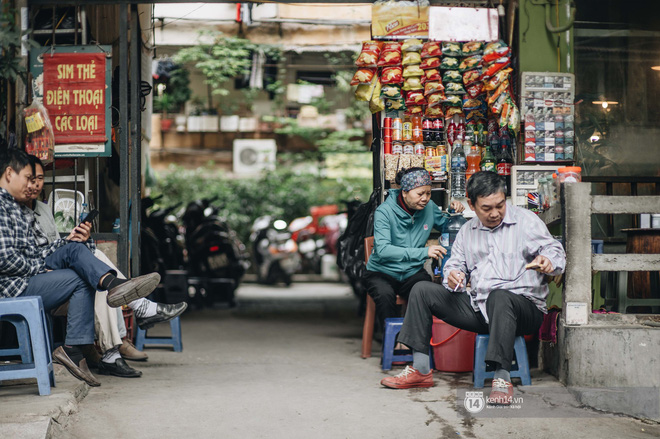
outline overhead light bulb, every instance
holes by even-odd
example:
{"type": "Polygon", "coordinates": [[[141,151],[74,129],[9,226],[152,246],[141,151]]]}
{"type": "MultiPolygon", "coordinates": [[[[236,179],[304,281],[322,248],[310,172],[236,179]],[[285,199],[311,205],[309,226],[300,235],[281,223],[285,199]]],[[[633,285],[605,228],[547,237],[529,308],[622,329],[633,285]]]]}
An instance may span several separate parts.
{"type": "Polygon", "coordinates": [[[602,105],[601,103],[603,109],[606,109],[608,106],[609,105],[608,102],[604,101],[603,103],[602,101],[602,105]]]}

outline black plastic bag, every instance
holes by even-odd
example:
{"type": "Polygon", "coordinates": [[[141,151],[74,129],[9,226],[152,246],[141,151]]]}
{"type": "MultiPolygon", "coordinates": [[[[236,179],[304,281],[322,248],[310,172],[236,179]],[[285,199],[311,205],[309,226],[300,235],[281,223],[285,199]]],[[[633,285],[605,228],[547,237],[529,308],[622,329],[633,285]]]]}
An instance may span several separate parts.
{"type": "Polygon", "coordinates": [[[350,279],[358,279],[362,276],[366,267],[364,260],[364,239],[369,236],[373,235],[374,212],[378,206],[381,195],[381,189],[377,187],[371,195],[369,201],[360,205],[354,215],[349,219],[347,227],[344,233],[339,237],[337,245],[337,265],[350,279]]]}

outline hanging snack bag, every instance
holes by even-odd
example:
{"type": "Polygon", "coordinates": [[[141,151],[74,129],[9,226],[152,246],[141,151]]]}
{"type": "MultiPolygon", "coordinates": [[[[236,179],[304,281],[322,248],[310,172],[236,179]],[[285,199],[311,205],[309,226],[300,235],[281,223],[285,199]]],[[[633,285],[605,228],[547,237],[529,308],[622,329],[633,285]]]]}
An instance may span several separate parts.
{"type": "Polygon", "coordinates": [[[508,92],[502,92],[497,98],[490,106],[490,109],[492,113],[496,114],[500,114],[505,103],[509,96],[508,92]]]}
{"type": "Polygon", "coordinates": [[[508,128],[512,131],[517,135],[520,129],[520,112],[518,107],[512,101],[512,110],[510,115],[509,118],[508,128]]]}
{"type": "Polygon", "coordinates": [[[475,55],[463,59],[460,64],[459,67],[459,72],[463,72],[476,68],[480,65],[481,59],[482,59],[480,55],[475,55]]]}
{"type": "Polygon", "coordinates": [[[420,76],[424,75],[424,71],[420,68],[420,65],[416,64],[412,65],[409,65],[405,66],[403,70],[403,74],[402,74],[404,78],[415,76],[420,76]]]}
{"type": "Polygon", "coordinates": [[[477,55],[483,53],[483,43],[479,41],[473,41],[467,42],[462,44],[461,51],[462,56],[468,56],[477,55]]]}
{"type": "Polygon", "coordinates": [[[475,98],[481,94],[484,93],[484,83],[482,82],[476,82],[466,88],[467,95],[472,98],[475,98]]]}
{"type": "Polygon", "coordinates": [[[405,78],[404,84],[402,88],[402,90],[407,90],[405,91],[414,90],[421,90],[424,88],[421,82],[421,77],[407,77],[409,78],[405,78]]]}
{"type": "Polygon", "coordinates": [[[509,66],[510,64],[510,58],[500,58],[492,64],[483,72],[482,76],[482,80],[485,80],[491,77],[499,71],[509,66]]]}
{"type": "Polygon", "coordinates": [[[381,76],[381,84],[399,84],[403,83],[402,67],[398,66],[396,67],[386,67],[382,69],[381,76]]]}
{"type": "Polygon", "coordinates": [[[457,107],[453,106],[446,109],[445,114],[447,118],[451,117],[455,115],[463,116],[463,111],[461,107],[457,107]]]}
{"type": "Polygon", "coordinates": [[[425,70],[430,69],[437,69],[440,65],[440,58],[436,57],[430,57],[432,58],[427,58],[423,59],[422,64],[421,62],[420,68],[425,70]]]}
{"type": "Polygon", "coordinates": [[[423,70],[423,82],[434,81],[440,81],[441,77],[439,70],[435,69],[431,69],[427,70],[423,70]]]}
{"type": "Polygon", "coordinates": [[[403,52],[419,52],[423,49],[423,44],[422,40],[411,38],[413,39],[408,39],[404,40],[402,47],[403,52]]]}
{"type": "Polygon", "coordinates": [[[510,57],[511,51],[509,47],[504,47],[495,50],[487,55],[485,55],[481,58],[484,64],[489,64],[495,61],[500,58],[505,57],[510,57]]]}
{"type": "Polygon", "coordinates": [[[389,42],[384,45],[377,64],[380,67],[401,65],[402,59],[402,55],[401,44],[397,42],[389,42]]]}
{"type": "Polygon", "coordinates": [[[400,86],[396,85],[391,85],[387,84],[383,86],[382,87],[381,92],[381,96],[388,99],[397,99],[401,98],[402,94],[401,93],[400,86]]]}
{"type": "Polygon", "coordinates": [[[498,87],[488,98],[488,104],[491,104],[497,100],[501,94],[503,94],[509,87],[509,82],[510,81],[506,80],[505,81],[501,83],[498,87]]]}
{"type": "Polygon", "coordinates": [[[419,52],[405,52],[402,61],[402,65],[404,66],[411,65],[420,64],[422,60],[419,52]]]}
{"type": "Polygon", "coordinates": [[[485,56],[490,54],[499,49],[509,47],[503,41],[499,40],[500,41],[491,42],[487,43],[484,49],[483,54],[485,56]]]}
{"type": "Polygon", "coordinates": [[[413,116],[421,116],[423,113],[423,107],[421,106],[409,106],[405,112],[406,115],[413,116]]]}
{"type": "Polygon", "coordinates": [[[506,68],[499,71],[492,76],[484,82],[484,89],[489,91],[494,90],[505,80],[507,79],[512,71],[512,68],[506,68]]]}
{"type": "Polygon", "coordinates": [[[461,107],[462,105],[462,99],[457,95],[447,95],[446,98],[443,103],[448,106],[457,107],[461,107]]]}
{"type": "Polygon", "coordinates": [[[32,104],[24,109],[24,118],[27,132],[25,150],[28,154],[34,155],[44,162],[49,163],[53,161],[54,151],[54,135],[51,123],[46,109],[39,100],[33,100],[32,104]]]}
{"type": "Polygon", "coordinates": [[[441,56],[442,54],[439,42],[426,42],[423,46],[421,55],[422,59],[441,56]]]}
{"type": "Polygon", "coordinates": [[[439,81],[427,81],[424,85],[424,95],[428,96],[429,95],[433,93],[439,92],[443,92],[444,88],[443,84],[439,81]]]}
{"type": "Polygon", "coordinates": [[[360,68],[354,75],[350,83],[353,86],[361,84],[370,84],[376,72],[376,69],[370,68],[360,68]]]}
{"type": "Polygon", "coordinates": [[[510,98],[507,98],[504,104],[503,104],[500,116],[499,123],[499,127],[502,128],[506,127],[508,124],[509,118],[512,110],[512,106],[513,102],[510,98]]]}
{"type": "Polygon", "coordinates": [[[457,58],[451,57],[443,57],[441,63],[440,68],[444,70],[454,70],[458,69],[459,66],[459,62],[457,58]]]}
{"type": "Polygon", "coordinates": [[[484,112],[483,112],[479,110],[473,110],[475,111],[471,111],[466,114],[466,121],[471,121],[480,120],[484,118],[484,112]]]}
{"type": "Polygon", "coordinates": [[[429,107],[439,107],[447,98],[444,93],[438,92],[440,93],[435,93],[428,96],[427,98],[429,107]]]}
{"type": "Polygon", "coordinates": [[[430,106],[426,108],[425,113],[425,117],[430,118],[440,118],[444,116],[441,106],[437,106],[431,107],[430,106]]]}
{"type": "Polygon", "coordinates": [[[478,99],[474,99],[468,98],[463,100],[463,108],[466,112],[478,110],[483,110],[485,111],[486,106],[484,102],[478,99]]]}
{"type": "Polygon", "coordinates": [[[448,70],[450,71],[445,71],[442,77],[442,81],[445,83],[452,82],[459,82],[463,79],[459,71],[457,70],[448,70]]]}
{"type": "Polygon", "coordinates": [[[461,44],[456,42],[443,42],[441,51],[443,56],[449,56],[453,57],[460,56],[462,53],[461,48],[461,44]]]}
{"type": "Polygon", "coordinates": [[[468,86],[478,81],[481,76],[481,72],[482,73],[480,69],[472,69],[474,70],[469,70],[463,73],[463,85],[468,86]]]}
{"type": "Polygon", "coordinates": [[[457,82],[452,82],[445,84],[445,92],[448,94],[465,94],[465,90],[462,83],[457,82]]]}
{"type": "Polygon", "coordinates": [[[426,99],[422,91],[411,91],[406,94],[406,98],[405,102],[406,106],[417,106],[426,105],[427,103],[426,99]]]}
{"type": "Polygon", "coordinates": [[[403,97],[401,97],[397,99],[385,99],[385,106],[386,110],[390,111],[394,111],[405,110],[406,108],[405,103],[403,99],[403,97]]]}
{"type": "Polygon", "coordinates": [[[376,79],[376,85],[373,92],[369,103],[369,107],[372,114],[374,114],[384,110],[385,108],[384,100],[381,95],[381,83],[379,79],[376,79]]]}
{"type": "Polygon", "coordinates": [[[360,101],[370,101],[377,83],[378,81],[378,77],[374,75],[370,84],[361,84],[356,88],[355,95],[356,99],[360,101]]]}
{"type": "Polygon", "coordinates": [[[355,62],[355,65],[359,67],[377,67],[377,62],[379,58],[381,51],[381,43],[374,41],[365,41],[362,46],[362,50],[355,62]]]}

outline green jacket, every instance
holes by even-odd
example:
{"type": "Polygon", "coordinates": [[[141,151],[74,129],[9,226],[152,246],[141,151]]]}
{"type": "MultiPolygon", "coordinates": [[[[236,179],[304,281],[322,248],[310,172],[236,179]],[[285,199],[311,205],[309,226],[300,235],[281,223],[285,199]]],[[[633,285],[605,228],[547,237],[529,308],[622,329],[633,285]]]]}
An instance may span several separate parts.
{"type": "Polygon", "coordinates": [[[403,209],[397,202],[400,190],[389,190],[389,196],[376,210],[374,217],[374,252],[369,258],[366,268],[371,271],[381,272],[401,281],[418,272],[423,266],[428,257],[428,251],[425,247],[428,239],[433,228],[441,232],[448,221],[448,215],[443,213],[439,207],[431,200],[422,211],[415,211],[412,216],[403,209]]]}

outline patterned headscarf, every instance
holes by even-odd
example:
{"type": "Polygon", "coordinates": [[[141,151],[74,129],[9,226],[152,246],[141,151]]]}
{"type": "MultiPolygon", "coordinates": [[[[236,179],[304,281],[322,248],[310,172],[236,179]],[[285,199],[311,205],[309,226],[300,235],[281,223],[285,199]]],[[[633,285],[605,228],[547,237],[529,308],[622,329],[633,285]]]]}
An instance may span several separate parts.
{"type": "Polygon", "coordinates": [[[406,174],[402,177],[401,184],[401,189],[407,192],[418,187],[423,186],[431,186],[431,179],[428,171],[424,170],[416,170],[406,174]]]}

